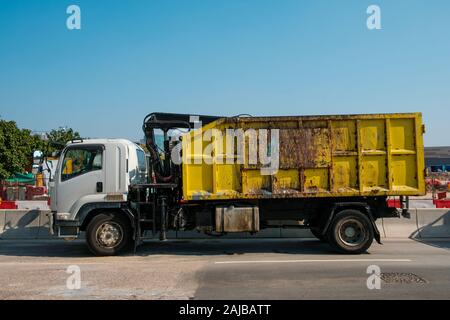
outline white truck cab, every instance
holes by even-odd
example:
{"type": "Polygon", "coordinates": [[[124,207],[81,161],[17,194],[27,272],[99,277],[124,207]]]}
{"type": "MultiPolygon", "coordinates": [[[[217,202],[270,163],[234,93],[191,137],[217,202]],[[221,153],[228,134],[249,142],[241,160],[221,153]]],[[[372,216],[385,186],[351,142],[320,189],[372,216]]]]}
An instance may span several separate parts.
{"type": "Polygon", "coordinates": [[[145,152],[140,146],[128,140],[122,139],[91,139],[69,142],[62,152],[56,170],[50,190],[51,202],[51,230],[60,238],[76,238],[81,230],[85,229],[89,222],[88,216],[92,211],[120,209],[127,200],[128,188],[130,184],[146,183],[147,179],[147,164],[145,152]]]}

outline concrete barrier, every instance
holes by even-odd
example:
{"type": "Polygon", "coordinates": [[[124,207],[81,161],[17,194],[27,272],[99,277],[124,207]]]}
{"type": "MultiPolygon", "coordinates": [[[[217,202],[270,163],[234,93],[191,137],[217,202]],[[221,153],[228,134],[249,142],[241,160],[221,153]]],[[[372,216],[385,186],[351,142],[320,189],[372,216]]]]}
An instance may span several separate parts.
{"type": "Polygon", "coordinates": [[[411,209],[409,210],[411,217],[407,218],[402,217],[398,218],[383,218],[377,220],[377,224],[381,234],[385,238],[408,238],[413,234],[417,232],[418,228],[417,221],[418,217],[417,213],[417,209],[411,209]]]}
{"type": "Polygon", "coordinates": [[[418,225],[417,231],[418,235],[421,239],[428,238],[450,238],[450,209],[417,209],[418,225]]]}
{"type": "Polygon", "coordinates": [[[40,210],[5,210],[5,221],[3,231],[1,235],[2,239],[32,239],[37,238],[38,233],[39,229],[39,224],[40,210]]]}
{"type": "Polygon", "coordinates": [[[50,239],[55,238],[57,237],[51,235],[50,232],[50,221],[49,214],[52,213],[48,210],[42,210],[41,212],[40,210],[39,221],[39,227],[37,237],[39,239],[50,239]]]}
{"type": "MultiPolygon", "coordinates": [[[[439,238],[450,238],[450,209],[410,209],[411,218],[386,218],[377,220],[377,226],[380,231],[382,238],[412,238],[416,239],[439,238]]],[[[0,210],[0,239],[50,239],[55,238],[50,235],[49,230],[49,219],[48,215],[49,211],[39,210],[0,210]]],[[[270,229],[265,229],[253,235],[246,233],[229,234],[222,237],[231,239],[242,238],[315,238],[308,229],[288,229],[272,228],[270,229]]],[[[209,238],[206,235],[193,231],[171,231],[167,234],[169,239],[194,239],[209,238]]]]}
{"type": "Polygon", "coordinates": [[[423,208],[436,208],[434,203],[432,199],[410,199],[409,207],[412,208],[418,208],[416,209],[423,208]]]}
{"type": "Polygon", "coordinates": [[[28,200],[24,201],[16,201],[17,209],[22,210],[49,210],[49,207],[47,201],[39,200],[28,200]]]}
{"type": "Polygon", "coordinates": [[[2,239],[2,235],[4,230],[5,220],[5,214],[6,210],[0,210],[0,239],[2,239]]]}

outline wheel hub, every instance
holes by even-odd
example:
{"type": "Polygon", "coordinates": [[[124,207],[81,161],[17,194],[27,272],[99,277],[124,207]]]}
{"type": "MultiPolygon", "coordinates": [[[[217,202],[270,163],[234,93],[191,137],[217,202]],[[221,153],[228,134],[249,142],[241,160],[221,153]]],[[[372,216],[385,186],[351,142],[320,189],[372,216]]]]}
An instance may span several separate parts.
{"type": "Polygon", "coordinates": [[[350,219],[343,222],[339,230],[339,237],[341,241],[350,246],[357,246],[363,243],[366,237],[366,231],[362,223],[355,219],[350,219]]]}
{"type": "Polygon", "coordinates": [[[113,248],[117,246],[122,240],[123,236],[123,232],[122,227],[118,224],[114,222],[104,222],[97,230],[96,239],[101,246],[109,248],[113,248]]]}
{"type": "Polygon", "coordinates": [[[352,227],[347,227],[344,232],[345,232],[345,235],[350,238],[355,236],[356,232],[356,230],[352,227]]]}

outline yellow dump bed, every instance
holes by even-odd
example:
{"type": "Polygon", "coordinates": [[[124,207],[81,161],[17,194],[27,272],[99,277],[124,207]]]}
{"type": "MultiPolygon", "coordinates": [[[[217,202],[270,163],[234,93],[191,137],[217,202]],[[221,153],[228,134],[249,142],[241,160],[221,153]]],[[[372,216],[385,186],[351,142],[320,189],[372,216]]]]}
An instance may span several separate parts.
{"type": "Polygon", "coordinates": [[[376,114],[352,115],[223,118],[184,135],[182,139],[182,148],[183,196],[185,200],[244,199],[270,198],[331,197],[421,195],[425,194],[424,169],[423,129],[421,112],[406,114],[376,114]],[[279,156],[277,169],[267,173],[268,164],[250,162],[249,158],[265,141],[267,145],[267,154],[257,156],[279,156]],[[241,144],[243,150],[238,148],[240,138],[238,134],[231,138],[226,133],[244,131],[244,138],[241,144]],[[228,147],[234,143],[234,151],[228,147]]]}

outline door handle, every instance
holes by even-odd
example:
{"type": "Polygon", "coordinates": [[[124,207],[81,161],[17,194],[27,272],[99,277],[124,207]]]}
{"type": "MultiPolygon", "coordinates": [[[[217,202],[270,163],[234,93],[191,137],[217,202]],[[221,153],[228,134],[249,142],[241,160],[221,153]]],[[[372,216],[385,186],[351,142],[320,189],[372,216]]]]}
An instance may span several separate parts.
{"type": "Polygon", "coordinates": [[[103,192],[103,183],[101,182],[97,182],[96,185],[96,191],[99,192],[103,192]]]}

